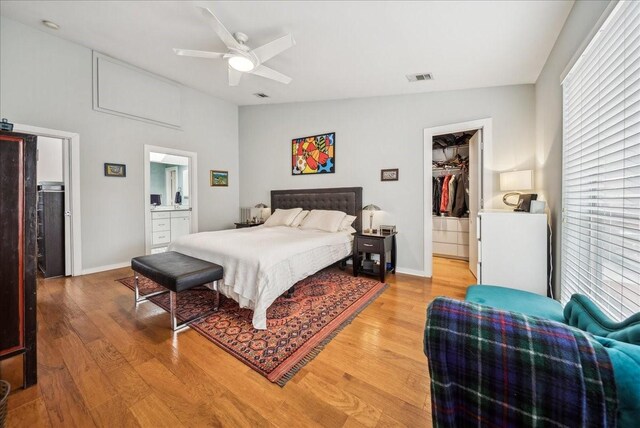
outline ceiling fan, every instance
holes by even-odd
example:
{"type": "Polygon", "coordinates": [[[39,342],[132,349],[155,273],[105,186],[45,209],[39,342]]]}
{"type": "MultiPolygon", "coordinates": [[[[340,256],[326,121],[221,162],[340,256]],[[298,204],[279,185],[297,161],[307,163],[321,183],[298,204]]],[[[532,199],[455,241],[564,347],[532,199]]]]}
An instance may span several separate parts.
{"type": "Polygon", "coordinates": [[[228,77],[230,86],[238,86],[243,73],[250,73],[286,84],[292,82],[291,78],[277,71],[263,65],[263,63],[289,48],[293,46],[295,42],[291,34],[281,37],[255,49],[250,49],[246,44],[249,36],[238,31],[232,35],[209,8],[200,7],[202,13],[207,19],[211,27],[228,48],[228,53],[223,53],[173,48],[176,55],[213,59],[226,59],[228,63],[228,77]]]}

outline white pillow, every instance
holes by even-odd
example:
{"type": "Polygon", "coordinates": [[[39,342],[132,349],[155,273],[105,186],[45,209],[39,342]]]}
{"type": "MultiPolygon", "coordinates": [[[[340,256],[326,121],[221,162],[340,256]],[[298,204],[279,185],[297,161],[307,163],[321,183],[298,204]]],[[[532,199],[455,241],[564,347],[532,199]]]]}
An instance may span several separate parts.
{"type": "Polygon", "coordinates": [[[350,215],[346,215],[344,219],[342,221],[340,225],[338,230],[341,231],[347,230],[353,223],[356,219],[358,217],[350,215]]]}
{"type": "Polygon", "coordinates": [[[309,213],[309,211],[307,210],[303,210],[296,216],[290,225],[292,227],[298,227],[304,219],[309,213]]]}
{"type": "Polygon", "coordinates": [[[336,232],[338,231],[342,221],[345,217],[346,213],[340,211],[324,210],[311,210],[309,214],[305,217],[300,226],[300,228],[306,230],[313,229],[331,232],[336,232]]]}
{"type": "Polygon", "coordinates": [[[302,210],[301,208],[295,208],[286,210],[280,209],[276,209],[274,213],[265,221],[264,226],[270,227],[277,226],[289,226],[295,218],[302,210]]]}

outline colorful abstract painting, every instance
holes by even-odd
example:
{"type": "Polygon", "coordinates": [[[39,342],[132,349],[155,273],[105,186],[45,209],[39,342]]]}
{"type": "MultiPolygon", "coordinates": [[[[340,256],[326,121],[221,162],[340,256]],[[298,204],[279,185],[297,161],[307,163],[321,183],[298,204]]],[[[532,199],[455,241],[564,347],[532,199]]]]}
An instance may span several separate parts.
{"type": "Polygon", "coordinates": [[[328,133],[319,135],[294,139],[292,141],[292,175],[299,175],[329,173],[335,173],[335,133],[328,133]]]}

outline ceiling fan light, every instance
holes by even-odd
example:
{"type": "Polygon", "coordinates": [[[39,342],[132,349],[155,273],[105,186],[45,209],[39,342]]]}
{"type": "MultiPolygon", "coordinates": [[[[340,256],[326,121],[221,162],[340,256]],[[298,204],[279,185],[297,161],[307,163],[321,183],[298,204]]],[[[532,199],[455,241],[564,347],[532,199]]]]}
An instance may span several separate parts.
{"type": "Polygon", "coordinates": [[[247,72],[253,70],[255,67],[255,65],[250,59],[240,55],[233,55],[228,60],[229,65],[236,70],[242,72],[247,72]]]}

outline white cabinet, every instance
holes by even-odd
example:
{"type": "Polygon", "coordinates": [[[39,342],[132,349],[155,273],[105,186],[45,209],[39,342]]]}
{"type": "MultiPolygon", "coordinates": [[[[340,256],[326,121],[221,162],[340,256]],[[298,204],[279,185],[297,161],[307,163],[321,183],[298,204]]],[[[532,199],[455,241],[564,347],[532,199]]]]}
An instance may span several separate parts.
{"type": "Polygon", "coordinates": [[[480,211],[478,218],[478,284],[496,285],[519,289],[547,296],[547,214],[535,214],[502,210],[480,211]]]}
{"type": "Polygon", "coordinates": [[[151,217],[151,239],[152,253],[165,251],[168,244],[179,237],[191,233],[191,212],[186,210],[152,212],[151,217]]]}
{"type": "Polygon", "coordinates": [[[469,227],[468,218],[444,217],[432,216],[433,238],[433,254],[441,256],[468,259],[469,255],[469,227]]]}
{"type": "Polygon", "coordinates": [[[171,223],[170,222],[171,230],[171,239],[172,241],[182,236],[186,235],[190,233],[190,214],[185,216],[173,216],[172,212],[171,223]]]}

